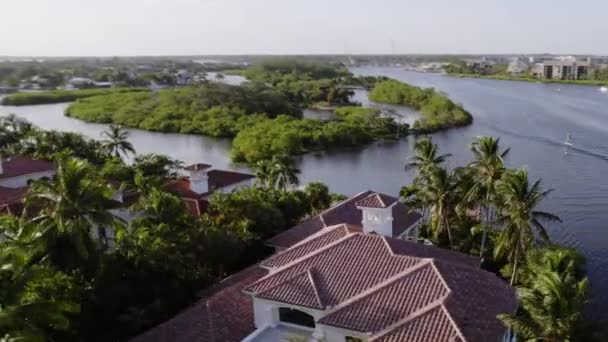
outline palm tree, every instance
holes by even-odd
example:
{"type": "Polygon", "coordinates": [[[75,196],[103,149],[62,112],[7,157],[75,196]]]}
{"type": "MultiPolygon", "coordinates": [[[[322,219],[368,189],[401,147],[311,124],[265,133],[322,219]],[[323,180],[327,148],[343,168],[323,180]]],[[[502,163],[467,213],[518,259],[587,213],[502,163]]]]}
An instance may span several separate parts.
{"type": "Polygon", "coordinates": [[[530,188],[528,180],[528,174],[526,170],[513,170],[505,173],[497,185],[497,193],[502,204],[499,222],[506,223],[499,235],[496,244],[495,255],[507,258],[512,265],[511,286],[515,283],[518,264],[525,258],[525,252],[539,243],[536,234],[546,243],[550,240],[545,228],[540,221],[561,221],[559,217],[547,212],[536,210],[537,205],[553,190],[542,191],[541,180],[537,180],[530,188]]]}
{"type": "Polygon", "coordinates": [[[439,149],[437,145],[433,143],[431,137],[426,137],[417,140],[414,146],[415,155],[412,157],[410,162],[405,165],[406,170],[413,168],[418,168],[418,174],[417,178],[418,180],[423,177],[431,170],[439,166],[446,161],[447,158],[451,156],[450,154],[439,154],[439,149]]]}
{"type": "Polygon", "coordinates": [[[563,249],[555,249],[533,254],[536,258],[529,258],[526,267],[531,276],[527,280],[526,285],[518,289],[519,307],[517,314],[500,315],[499,319],[518,336],[518,340],[529,341],[571,341],[575,340],[583,322],[582,312],[588,281],[586,277],[582,277],[579,273],[580,263],[580,256],[575,252],[563,249]]]}
{"type": "Polygon", "coordinates": [[[272,187],[274,183],[272,171],[272,161],[268,159],[258,161],[254,166],[254,169],[257,181],[262,187],[267,188],[272,187]]]}
{"type": "Polygon", "coordinates": [[[274,156],[272,159],[272,174],[274,175],[275,185],[277,189],[281,189],[284,191],[286,191],[288,185],[298,185],[299,183],[298,175],[300,171],[295,165],[294,159],[287,155],[282,155],[278,156],[274,156]]]}
{"type": "MultiPolygon", "coordinates": [[[[471,144],[471,150],[475,156],[475,160],[469,164],[469,169],[472,170],[474,182],[466,194],[468,201],[478,202],[485,213],[485,222],[483,222],[486,226],[490,224],[491,218],[490,210],[496,196],[496,185],[501,178],[505,171],[504,160],[508,153],[509,149],[500,152],[499,139],[490,137],[479,137],[471,144]]],[[[483,230],[482,241],[480,251],[480,256],[483,257],[487,235],[487,231],[483,230]]]]}
{"type": "Polygon", "coordinates": [[[107,138],[103,142],[103,146],[112,153],[118,158],[121,158],[121,153],[126,156],[129,153],[135,154],[135,150],[132,144],[128,140],[130,133],[118,125],[110,125],[106,131],[102,132],[102,136],[104,136],[107,138]]]}
{"type": "Polygon", "coordinates": [[[430,219],[430,226],[436,238],[443,232],[447,232],[450,246],[453,247],[453,242],[451,228],[451,220],[455,215],[455,210],[459,197],[458,193],[459,187],[457,175],[453,172],[449,172],[443,168],[437,167],[429,170],[424,182],[419,185],[419,189],[417,195],[429,209],[430,219]]]}
{"type": "Polygon", "coordinates": [[[41,180],[34,182],[26,199],[26,205],[28,212],[38,213],[31,221],[37,225],[39,230],[33,234],[37,237],[39,257],[49,256],[52,262],[62,270],[71,270],[83,266],[89,262],[92,257],[96,256],[99,250],[97,243],[92,237],[91,231],[100,227],[113,227],[120,221],[109,211],[121,204],[111,199],[114,192],[112,188],[97,177],[91,165],[86,161],[67,157],[63,155],[58,158],[56,178],[52,180],[41,180]]]}

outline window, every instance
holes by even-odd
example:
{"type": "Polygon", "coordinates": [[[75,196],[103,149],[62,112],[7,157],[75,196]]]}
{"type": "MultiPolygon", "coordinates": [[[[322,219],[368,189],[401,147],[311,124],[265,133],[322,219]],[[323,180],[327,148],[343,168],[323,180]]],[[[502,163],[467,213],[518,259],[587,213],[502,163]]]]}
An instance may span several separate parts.
{"type": "Polygon", "coordinates": [[[362,339],[349,336],[346,336],[345,338],[345,342],[364,342],[364,340],[362,339]]]}
{"type": "Polygon", "coordinates": [[[314,318],[310,315],[304,312],[298,310],[286,308],[279,308],[279,321],[283,322],[303,326],[313,328],[315,328],[315,323],[314,318]]]}

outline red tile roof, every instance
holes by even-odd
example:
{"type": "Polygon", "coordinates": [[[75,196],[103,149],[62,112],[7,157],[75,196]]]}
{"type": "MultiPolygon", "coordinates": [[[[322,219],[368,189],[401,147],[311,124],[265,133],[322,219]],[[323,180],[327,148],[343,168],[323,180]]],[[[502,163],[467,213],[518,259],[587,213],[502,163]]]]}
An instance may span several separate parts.
{"type": "Polygon", "coordinates": [[[14,158],[6,159],[2,160],[2,173],[0,173],[0,179],[16,177],[40,172],[51,171],[55,169],[54,163],[48,161],[38,160],[31,159],[23,157],[12,157],[14,158]]]}
{"type": "MultiPolygon", "coordinates": [[[[292,246],[327,227],[344,223],[352,225],[360,225],[362,220],[362,211],[357,206],[357,202],[372,197],[377,194],[388,203],[396,198],[387,195],[370,191],[365,191],[354,196],[326,210],[322,213],[318,215],[303,221],[297,225],[267,240],[266,244],[279,249],[287,248],[292,246]]],[[[409,209],[405,204],[399,202],[392,208],[393,218],[393,236],[399,236],[409,227],[422,217],[415,211],[409,209]]]]}
{"type": "Polygon", "coordinates": [[[10,188],[0,186],[0,205],[4,205],[22,202],[26,195],[30,187],[10,188]]]}
{"type": "Polygon", "coordinates": [[[212,167],[212,165],[202,163],[198,163],[196,164],[189,165],[185,167],[184,166],[184,170],[191,171],[200,171],[208,169],[212,167]]]}
{"type": "Polygon", "coordinates": [[[242,182],[248,180],[255,178],[255,176],[250,174],[243,173],[231,171],[221,170],[212,170],[208,172],[208,189],[212,190],[212,191],[242,182]]]}
{"type": "Polygon", "coordinates": [[[399,199],[385,194],[378,193],[374,193],[363,199],[356,202],[355,205],[359,207],[380,208],[387,208],[397,202],[399,199]]]}
{"type": "Polygon", "coordinates": [[[369,341],[467,341],[471,342],[499,340],[505,329],[496,318],[496,314],[513,312],[517,305],[514,291],[495,275],[478,268],[480,258],[417,243],[370,234],[360,234],[360,226],[341,224],[324,228],[326,218],[344,217],[353,218],[348,214],[344,215],[344,204],[354,206],[352,199],[334,207],[339,209],[335,212],[330,211],[308,221],[322,224],[312,236],[304,237],[290,248],[274,255],[262,262],[261,267],[255,266],[238,273],[206,291],[200,301],[171,320],[136,338],[134,342],[153,341],[238,341],[254,331],[252,296],[274,301],[325,311],[325,315],[318,320],[318,324],[353,330],[369,337],[369,341]],[[270,274],[263,268],[271,268],[270,274]]]}
{"type": "Polygon", "coordinates": [[[235,274],[203,292],[200,300],[171,319],[138,336],[130,341],[135,342],[238,342],[255,330],[254,323],[252,298],[241,290],[247,285],[265,275],[267,271],[255,265],[235,274]]]}
{"type": "MultiPolygon", "coordinates": [[[[327,311],[318,323],[354,331],[373,337],[389,338],[395,329],[406,335],[425,325],[428,318],[424,313],[431,309],[440,308],[451,318],[445,322],[451,325],[436,339],[450,341],[456,335],[464,341],[499,340],[506,328],[496,318],[496,314],[513,312],[517,305],[514,290],[493,274],[479,269],[479,258],[420,244],[373,234],[346,232],[344,227],[337,226],[326,230],[268,259],[264,265],[276,265],[276,269],[243,290],[255,297],[327,311]],[[303,250],[313,250],[307,254],[301,256],[303,250]]],[[[417,336],[421,341],[426,340],[433,334],[417,336]]]]}

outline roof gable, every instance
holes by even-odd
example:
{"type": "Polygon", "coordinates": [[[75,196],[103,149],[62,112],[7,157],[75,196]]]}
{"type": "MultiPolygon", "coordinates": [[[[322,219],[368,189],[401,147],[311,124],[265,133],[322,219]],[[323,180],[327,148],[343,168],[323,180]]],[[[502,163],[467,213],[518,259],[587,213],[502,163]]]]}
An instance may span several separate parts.
{"type": "Polygon", "coordinates": [[[311,268],[267,290],[258,293],[257,297],[262,298],[269,299],[316,309],[324,309],[325,307],[314,279],[315,269],[311,268]]]}
{"type": "Polygon", "coordinates": [[[355,205],[359,207],[376,208],[387,208],[389,207],[398,201],[398,199],[394,197],[385,194],[379,193],[374,193],[367,196],[367,197],[356,202],[355,205]]]}

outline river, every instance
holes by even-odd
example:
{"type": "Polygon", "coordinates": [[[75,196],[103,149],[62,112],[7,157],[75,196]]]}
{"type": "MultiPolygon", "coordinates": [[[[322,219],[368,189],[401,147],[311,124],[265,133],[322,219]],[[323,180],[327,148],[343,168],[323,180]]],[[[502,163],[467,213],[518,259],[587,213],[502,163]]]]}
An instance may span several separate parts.
{"type": "MultiPolygon", "coordinates": [[[[454,78],[433,74],[416,73],[393,68],[352,68],[353,73],[364,75],[384,75],[423,87],[433,87],[445,93],[472,113],[475,120],[471,126],[433,134],[433,140],[439,144],[442,152],[453,154],[448,163],[450,167],[466,164],[472,158],[468,147],[475,137],[484,135],[499,136],[503,145],[512,148],[507,162],[510,167],[526,167],[533,179],[542,178],[544,187],[556,189],[543,204],[541,208],[559,215],[564,223],[548,225],[550,235],[555,241],[577,248],[586,255],[592,290],[588,311],[596,318],[608,319],[608,311],[603,309],[608,303],[608,166],[608,94],[599,92],[597,87],[454,78]],[[566,151],[563,144],[568,133],[572,134],[574,146],[566,151]]],[[[302,182],[320,181],[329,185],[331,190],[349,195],[368,189],[398,194],[400,187],[413,179],[413,172],[404,172],[404,163],[412,154],[413,139],[411,137],[398,142],[378,142],[362,148],[306,155],[299,158],[302,182]]],[[[243,169],[231,164],[229,156],[230,141],[191,135],[166,134],[132,130],[130,139],[138,153],[162,153],[189,163],[202,162],[213,164],[217,168],[243,169]]],[[[14,113],[43,128],[78,132],[97,139],[105,126],[87,123],[61,115],[67,104],[17,107],[0,107],[0,113],[14,113]]],[[[356,99],[362,102],[366,100],[364,94],[358,93],[356,99]]]]}

